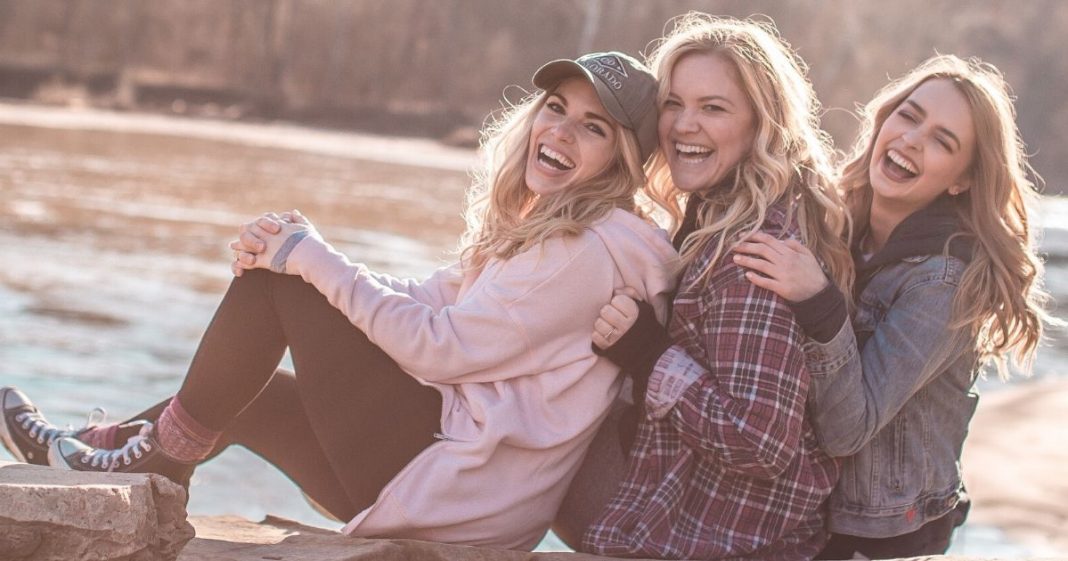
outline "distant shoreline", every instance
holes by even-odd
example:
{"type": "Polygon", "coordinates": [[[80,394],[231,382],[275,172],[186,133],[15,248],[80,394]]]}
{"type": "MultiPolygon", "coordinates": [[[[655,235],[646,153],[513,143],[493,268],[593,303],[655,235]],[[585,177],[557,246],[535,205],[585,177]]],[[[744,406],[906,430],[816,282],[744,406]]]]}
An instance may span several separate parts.
{"type": "Polygon", "coordinates": [[[328,155],[449,171],[467,172],[477,161],[476,150],[452,146],[430,139],[327,130],[285,122],[252,123],[222,119],[194,118],[143,112],[122,112],[96,108],[66,107],[19,103],[0,100],[0,124],[76,130],[93,130],[188,137],[264,147],[302,151],[328,155]]]}

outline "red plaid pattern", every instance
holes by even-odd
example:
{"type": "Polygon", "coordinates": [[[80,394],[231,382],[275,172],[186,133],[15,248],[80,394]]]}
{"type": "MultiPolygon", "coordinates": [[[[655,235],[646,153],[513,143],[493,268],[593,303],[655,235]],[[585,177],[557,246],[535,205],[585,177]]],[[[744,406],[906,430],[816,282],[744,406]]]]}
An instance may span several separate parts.
{"type": "MultiPolygon", "coordinates": [[[[670,332],[673,340],[710,371],[687,390],[670,413],[658,422],[643,417],[631,452],[626,479],[601,516],[584,535],[584,549],[603,555],[679,559],[811,559],[826,542],[824,504],[838,477],[838,464],[822,452],[804,413],[809,381],[802,349],[803,335],[784,299],[749,283],[728,254],[716,268],[706,289],[694,285],[696,277],[711,256],[707,255],[687,271],[675,301],[670,332]]],[[[762,229],[775,236],[784,232],[785,213],[773,207],[762,229]]]]}

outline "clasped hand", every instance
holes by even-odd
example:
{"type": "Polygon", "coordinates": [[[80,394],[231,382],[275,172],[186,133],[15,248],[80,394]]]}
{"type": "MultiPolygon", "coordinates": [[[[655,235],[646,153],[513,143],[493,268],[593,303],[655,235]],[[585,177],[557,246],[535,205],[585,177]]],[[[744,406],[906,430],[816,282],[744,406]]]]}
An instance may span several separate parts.
{"type": "Polygon", "coordinates": [[[773,292],[790,302],[801,302],[821,292],[830,282],[813,253],[799,241],[793,238],[781,240],[763,232],[756,232],[735,247],[733,259],[736,264],[747,270],[745,274],[746,278],[755,285],[773,292]]]}
{"type": "Polygon", "coordinates": [[[295,234],[306,232],[318,237],[315,227],[296,209],[278,214],[266,213],[254,220],[239,226],[239,238],[229,243],[229,247],[233,250],[234,260],[230,266],[234,276],[241,276],[244,271],[258,268],[271,269],[276,256],[289,237],[295,234]]]}

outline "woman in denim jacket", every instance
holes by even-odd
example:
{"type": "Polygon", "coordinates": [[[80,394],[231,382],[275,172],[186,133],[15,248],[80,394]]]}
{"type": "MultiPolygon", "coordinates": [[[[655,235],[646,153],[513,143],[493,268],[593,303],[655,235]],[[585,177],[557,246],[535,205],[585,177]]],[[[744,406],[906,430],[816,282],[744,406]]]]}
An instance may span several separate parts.
{"type": "MultiPolygon", "coordinates": [[[[844,456],[841,479],[830,499],[830,528],[834,536],[820,558],[843,559],[859,553],[871,558],[906,557],[944,553],[954,527],[962,522],[968,508],[960,473],[961,449],[979,396],[971,389],[983,366],[993,361],[1005,377],[1007,357],[1028,366],[1041,336],[1043,321],[1050,319],[1042,309],[1041,263],[1035,254],[1026,201],[1035,196],[1007,85],[995,67],[973,60],[938,55],[883,89],[867,107],[862,133],[843,171],[842,189],[854,220],[855,310],[852,326],[824,318],[807,326],[813,341],[806,357],[812,377],[809,407],[822,447],[833,456],[844,456]]],[[[800,316],[844,307],[840,293],[825,277],[812,253],[798,243],[758,235],[739,247],[738,263],[749,269],[749,280],[792,301],[800,316]]]]}

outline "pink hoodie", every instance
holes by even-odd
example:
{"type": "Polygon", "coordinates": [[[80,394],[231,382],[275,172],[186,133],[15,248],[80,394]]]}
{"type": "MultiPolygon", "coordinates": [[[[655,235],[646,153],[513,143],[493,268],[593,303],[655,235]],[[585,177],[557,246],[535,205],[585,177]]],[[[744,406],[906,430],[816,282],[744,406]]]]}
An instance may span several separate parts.
{"type": "Polygon", "coordinates": [[[667,311],[677,256],[663,231],[619,209],[578,236],[557,236],[509,260],[491,260],[479,274],[462,277],[458,266],[441,269],[422,283],[371,273],[363,264],[355,264],[312,235],[300,242],[287,259],[287,272],[302,275],[414,378],[441,391],[443,398],[440,439],[413,459],[382,491],[376,503],[352,519],[343,530],[354,536],[405,538],[516,549],[532,549],[545,534],[592,438],[622,386],[617,367],[591,353],[591,331],[601,307],[609,302],[615,289],[630,285],[653,304],[662,320],[667,311]]]}

